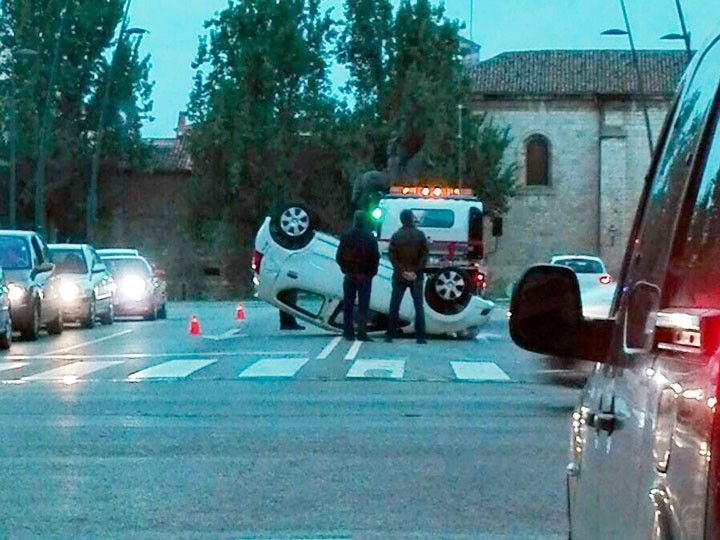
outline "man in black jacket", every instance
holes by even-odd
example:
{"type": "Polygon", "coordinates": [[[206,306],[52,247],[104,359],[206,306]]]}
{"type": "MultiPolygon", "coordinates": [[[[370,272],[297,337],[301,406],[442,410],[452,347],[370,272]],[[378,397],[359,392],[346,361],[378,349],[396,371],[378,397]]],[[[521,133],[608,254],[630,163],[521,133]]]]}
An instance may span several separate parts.
{"type": "Polygon", "coordinates": [[[410,288],[415,310],[415,327],[417,343],[422,344],[426,343],[425,334],[425,324],[423,292],[424,279],[423,272],[426,265],[429,250],[427,239],[422,231],[417,228],[415,222],[415,217],[411,210],[405,208],[400,215],[402,226],[391,238],[389,248],[389,256],[394,268],[390,306],[388,331],[386,337],[386,342],[392,342],[398,323],[400,306],[406,289],[410,288]]]}
{"type": "Polygon", "coordinates": [[[373,277],[377,274],[380,256],[376,238],[369,230],[365,213],[359,211],[354,214],[354,227],[342,235],[336,256],[336,260],[345,277],[343,288],[344,295],[343,306],[344,337],[349,340],[355,339],[355,334],[353,320],[353,314],[356,296],[358,298],[357,339],[363,341],[371,341],[367,334],[367,323],[372,281],[373,277]]]}

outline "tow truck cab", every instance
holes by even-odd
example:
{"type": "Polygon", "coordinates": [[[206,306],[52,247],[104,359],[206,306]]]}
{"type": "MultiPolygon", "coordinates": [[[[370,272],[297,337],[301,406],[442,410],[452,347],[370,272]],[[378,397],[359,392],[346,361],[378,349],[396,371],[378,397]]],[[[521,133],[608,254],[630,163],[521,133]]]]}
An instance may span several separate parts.
{"type": "Polygon", "coordinates": [[[376,228],[381,254],[388,255],[390,238],[401,227],[400,214],[405,209],[413,210],[418,228],[423,231],[428,239],[430,247],[427,269],[430,273],[449,267],[459,268],[466,274],[473,294],[483,294],[487,284],[487,269],[484,263],[483,222],[483,203],[468,189],[445,187],[415,186],[391,187],[390,193],[381,198],[372,214],[377,224],[376,228]]]}

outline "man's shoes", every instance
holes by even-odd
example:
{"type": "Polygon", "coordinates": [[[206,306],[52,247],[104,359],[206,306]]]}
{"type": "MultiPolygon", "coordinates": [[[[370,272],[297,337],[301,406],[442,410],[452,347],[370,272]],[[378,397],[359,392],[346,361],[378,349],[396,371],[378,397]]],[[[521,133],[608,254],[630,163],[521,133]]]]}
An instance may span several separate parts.
{"type": "Polygon", "coordinates": [[[355,340],[355,336],[351,334],[343,334],[344,339],[348,340],[349,341],[353,341],[355,340]]]}
{"type": "Polygon", "coordinates": [[[391,336],[387,335],[386,335],[384,339],[385,342],[387,343],[391,343],[393,342],[393,338],[391,336]]]}
{"type": "Polygon", "coordinates": [[[294,324],[296,325],[292,325],[282,326],[280,328],[281,330],[294,331],[304,330],[307,328],[303,326],[298,324],[294,324]]]}
{"type": "Polygon", "coordinates": [[[416,341],[417,344],[427,344],[427,342],[425,338],[418,338],[416,341]]]}
{"type": "Polygon", "coordinates": [[[371,342],[375,341],[366,334],[361,334],[363,335],[358,335],[357,339],[358,341],[367,342],[371,342]]]}

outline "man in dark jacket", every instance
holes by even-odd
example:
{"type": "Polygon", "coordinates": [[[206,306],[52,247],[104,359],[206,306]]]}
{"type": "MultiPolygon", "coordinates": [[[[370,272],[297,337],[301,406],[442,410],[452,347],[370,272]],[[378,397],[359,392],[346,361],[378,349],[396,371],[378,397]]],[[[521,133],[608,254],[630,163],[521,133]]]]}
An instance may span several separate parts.
{"type": "Polygon", "coordinates": [[[400,217],[402,226],[391,238],[389,248],[389,256],[394,268],[390,305],[389,324],[386,341],[391,343],[398,325],[399,309],[406,289],[410,288],[415,310],[415,327],[417,343],[426,344],[425,333],[425,322],[423,296],[423,271],[426,265],[429,248],[427,240],[423,232],[415,226],[415,218],[411,210],[407,209],[401,212],[400,217]]]}
{"type": "Polygon", "coordinates": [[[367,323],[372,281],[373,277],[377,274],[380,256],[376,238],[369,230],[364,212],[357,211],[354,216],[354,227],[342,235],[336,257],[337,263],[345,276],[343,290],[344,294],[343,305],[344,337],[349,340],[355,339],[355,334],[353,322],[353,314],[356,296],[358,298],[357,339],[363,341],[371,341],[367,335],[367,323]]]}

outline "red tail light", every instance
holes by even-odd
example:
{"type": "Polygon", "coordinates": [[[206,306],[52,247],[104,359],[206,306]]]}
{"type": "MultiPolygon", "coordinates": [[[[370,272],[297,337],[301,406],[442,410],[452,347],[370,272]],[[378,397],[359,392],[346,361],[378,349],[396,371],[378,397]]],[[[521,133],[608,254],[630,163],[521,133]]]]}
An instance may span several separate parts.
{"type": "Polygon", "coordinates": [[[480,285],[484,284],[486,278],[484,273],[480,272],[478,272],[475,279],[477,284],[480,285]]]}
{"type": "Polygon", "coordinates": [[[263,254],[257,251],[254,251],[251,264],[251,267],[254,272],[259,274],[263,257],[263,254]]]}
{"type": "Polygon", "coordinates": [[[612,281],[612,277],[608,274],[602,274],[598,279],[600,284],[607,285],[605,284],[610,284],[612,281]]]}

